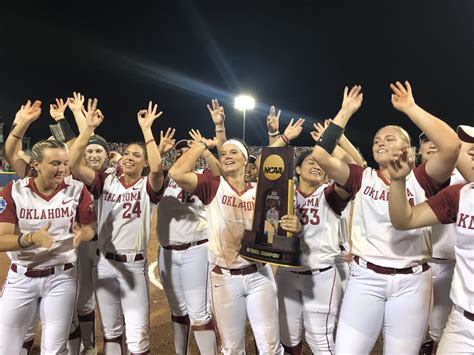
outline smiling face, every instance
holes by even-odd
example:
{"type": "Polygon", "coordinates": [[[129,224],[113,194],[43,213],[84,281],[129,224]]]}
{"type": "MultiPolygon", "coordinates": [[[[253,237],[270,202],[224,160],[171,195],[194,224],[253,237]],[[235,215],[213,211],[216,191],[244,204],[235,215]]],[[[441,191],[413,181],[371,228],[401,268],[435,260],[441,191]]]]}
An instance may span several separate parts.
{"type": "Polygon", "coordinates": [[[246,165],[245,172],[245,181],[248,182],[256,182],[257,178],[258,170],[256,165],[254,164],[256,163],[249,163],[246,165]]]}
{"type": "Polygon", "coordinates": [[[402,129],[395,126],[387,126],[380,129],[376,134],[373,141],[373,146],[372,148],[374,159],[381,167],[386,167],[390,159],[401,150],[405,149],[410,148],[410,144],[408,135],[402,135],[402,129]]]}
{"type": "Polygon", "coordinates": [[[296,167],[296,172],[299,177],[300,182],[306,183],[312,186],[319,186],[327,181],[327,175],[317,163],[313,156],[310,153],[303,161],[300,165],[296,167]]]}
{"type": "Polygon", "coordinates": [[[227,144],[223,146],[221,151],[221,155],[220,159],[223,171],[227,174],[240,171],[245,169],[246,160],[243,154],[236,145],[232,144],[227,144]]]}
{"type": "Polygon", "coordinates": [[[97,144],[89,144],[86,148],[84,157],[86,161],[87,166],[96,171],[98,171],[102,169],[104,165],[107,158],[107,153],[105,149],[101,145],[97,144]]]}
{"type": "Polygon", "coordinates": [[[41,161],[33,160],[33,166],[38,174],[37,179],[41,179],[43,182],[43,186],[57,186],[62,183],[69,170],[68,165],[69,163],[66,149],[56,148],[45,148],[43,151],[43,157],[41,161]]]}
{"type": "Polygon", "coordinates": [[[121,162],[121,166],[123,170],[124,174],[135,178],[141,175],[144,168],[148,166],[148,163],[146,158],[144,149],[138,144],[131,143],[127,146],[122,157],[121,162]]]}

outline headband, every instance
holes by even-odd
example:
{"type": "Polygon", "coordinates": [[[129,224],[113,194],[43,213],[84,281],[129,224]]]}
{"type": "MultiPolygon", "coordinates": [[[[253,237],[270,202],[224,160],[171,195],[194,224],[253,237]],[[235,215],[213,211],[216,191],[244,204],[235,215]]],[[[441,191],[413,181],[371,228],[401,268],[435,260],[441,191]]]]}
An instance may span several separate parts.
{"type": "Polygon", "coordinates": [[[246,161],[248,161],[248,154],[247,150],[243,144],[239,141],[234,139],[228,139],[222,146],[222,148],[227,145],[230,144],[235,145],[241,152],[244,156],[246,161]]]}

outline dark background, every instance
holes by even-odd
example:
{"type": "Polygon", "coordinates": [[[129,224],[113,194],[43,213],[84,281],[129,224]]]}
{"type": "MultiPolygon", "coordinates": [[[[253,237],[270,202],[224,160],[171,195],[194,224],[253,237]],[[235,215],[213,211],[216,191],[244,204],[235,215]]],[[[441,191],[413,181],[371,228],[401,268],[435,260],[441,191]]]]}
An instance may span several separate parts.
{"type": "MultiPolygon", "coordinates": [[[[206,105],[213,98],[218,98],[226,110],[227,136],[242,136],[242,113],[233,109],[233,97],[242,92],[253,94],[258,104],[257,109],[247,113],[247,142],[252,145],[267,144],[265,118],[271,103],[282,109],[281,132],[291,117],[306,117],[305,131],[294,145],[313,145],[309,134],[312,122],[334,116],[340,107],[343,86],[361,83],[364,94],[364,104],[348,126],[347,134],[370,161],[372,137],[378,127],[388,124],[401,124],[415,137],[420,132],[405,116],[391,108],[389,82],[410,79],[416,102],[454,127],[460,123],[473,124],[474,0],[330,1],[213,1],[170,0],[166,1],[27,2],[21,1],[0,4],[0,116],[8,128],[19,106],[28,99],[43,100],[43,113],[39,120],[33,124],[28,133],[35,140],[49,135],[49,104],[57,97],[65,98],[75,90],[80,91],[87,97],[97,97],[106,120],[97,131],[110,140],[128,142],[141,136],[135,114],[151,100],[156,101],[164,114],[154,125],[157,137],[160,129],[170,126],[177,128],[177,138],[185,138],[190,128],[199,128],[207,137],[214,133],[206,105]]],[[[71,111],[66,111],[67,116],[73,124],[71,111]]]]}

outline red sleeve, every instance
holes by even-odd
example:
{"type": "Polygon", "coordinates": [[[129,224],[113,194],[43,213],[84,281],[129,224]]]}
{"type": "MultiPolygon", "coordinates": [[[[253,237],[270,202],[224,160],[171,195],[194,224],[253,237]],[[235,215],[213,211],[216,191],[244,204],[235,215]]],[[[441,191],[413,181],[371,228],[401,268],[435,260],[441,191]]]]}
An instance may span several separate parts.
{"type": "Polygon", "coordinates": [[[76,213],[76,221],[81,224],[90,224],[96,222],[96,212],[94,209],[94,205],[91,194],[90,194],[85,186],[81,189],[80,201],[76,213]]]}
{"type": "Polygon", "coordinates": [[[156,205],[160,200],[162,196],[165,189],[166,182],[167,170],[166,172],[161,189],[157,192],[154,191],[150,183],[150,181],[148,177],[147,178],[146,186],[146,190],[151,202],[152,203],[156,205]]]}
{"type": "Polygon", "coordinates": [[[449,185],[450,180],[449,178],[443,183],[439,185],[433,181],[426,171],[426,162],[414,168],[414,173],[417,180],[425,192],[427,198],[431,197],[435,195],[444,188],[449,185]]]}
{"type": "Polygon", "coordinates": [[[196,173],[198,180],[197,186],[193,194],[199,198],[203,203],[203,204],[208,205],[212,201],[216,194],[220,183],[220,176],[213,176],[211,170],[205,170],[202,174],[196,173]]]}
{"type": "Polygon", "coordinates": [[[444,189],[434,196],[430,198],[426,201],[437,217],[441,224],[448,224],[456,222],[459,207],[460,189],[467,184],[459,184],[457,185],[450,186],[444,189]]]}
{"type": "Polygon", "coordinates": [[[330,207],[336,214],[341,215],[343,210],[345,209],[349,201],[349,199],[345,200],[340,197],[335,190],[335,184],[333,183],[325,188],[324,191],[325,197],[330,207]]]}
{"type": "Polygon", "coordinates": [[[360,167],[359,165],[353,164],[348,164],[350,171],[349,176],[346,182],[343,186],[337,185],[339,186],[344,190],[350,194],[350,199],[352,200],[361,187],[362,179],[364,168],[360,167]]]}
{"type": "Polygon", "coordinates": [[[94,197],[94,199],[99,199],[99,198],[103,191],[103,188],[105,181],[109,174],[106,172],[102,172],[96,171],[95,174],[95,178],[91,185],[87,187],[94,197]]]}
{"type": "Polygon", "coordinates": [[[4,189],[0,193],[0,222],[16,224],[17,222],[16,205],[12,197],[12,188],[14,181],[10,181],[4,189]]]}

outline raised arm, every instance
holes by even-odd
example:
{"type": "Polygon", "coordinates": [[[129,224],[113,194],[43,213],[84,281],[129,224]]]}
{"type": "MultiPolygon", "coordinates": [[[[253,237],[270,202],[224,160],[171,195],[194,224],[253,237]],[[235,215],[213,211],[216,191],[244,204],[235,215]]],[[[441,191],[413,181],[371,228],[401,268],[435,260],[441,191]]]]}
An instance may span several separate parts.
{"type": "Polygon", "coordinates": [[[69,97],[67,100],[67,104],[73,115],[75,119],[77,127],[78,127],[79,133],[86,129],[87,126],[85,121],[85,117],[82,111],[84,103],[84,97],[81,93],[77,92],[73,92],[73,97],[69,97]]]}
{"type": "Polygon", "coordinates": [[[211,106],[207,105],[208,110],[215,125],[215,130],[217,141],[217,148],[220,153],[222,146],[227,139],[225,131],[224,120],[225,122],[225,116],[224,107],[220,106],[217,99],[213,99],[211,102],[211,106]]]}
{"type": "Polygon", "coordinates": [[[271,146],[275,143],[278,138],[279,133],[279,120],[281,113],[281,109],[280,111],[279,109],[277,114],[275,114],[276,111],[275,106],[271,106],[269,114],[266,119],[267,127],[268,131],[269,141],[268,145],[271,146]]]}
{"type": "Polygon", "coordinates": [[[360,108],[363,100],[363,96],[361,90],[361,86],[355,85],[349,90],[345,87],[343,95],[343,100],[341,108],[315,146],[312,154],[315,158],[317,162],[328,175],[332,179],[340,185],[344,185],[348,179],[350,171],[347,163],[337,158],[332,156],[332,154],[338,143],[343,131],[352,115],[360,108]]]}
{"type": "Polygon", "coordinates": [[[425,133],[436,146],[438,150],[426,164],[426,172],[436,183],[441,184],[445,182],[451,175],[456,165],[461,145],[461,143],[454,130],[449,127],[445,122],[429,113],[416,104],[413,96],[411,87],[409,82],[405,80],[405,86],[398,82],[389,85],[393,93],[391,100],[394,108],[406,114],[410,119],[419,129],[425,133]]]}
{"type": "Polygon", "coordinates": [[[405,230],[424,227],[439,223],[438,219],[431,208],[426,202],[413,206],[409,204],[406,193],[406,177],[410,172],[414,165],[414,160],[409,157],[408,151],[403,151],[397,156],[390,160],[388,167],[390,175],[389,211],[392,224],[397,229],[405,230]]]}
{"type": "MultiPolygon", "coordinates": [[[[64,112],[68,106],[68,100],[65,101],[61,99],[56,98],[54,104],[50,104],[50,114],[53,119],[60,128],[61,132],[64,137],[64,142],[70,149],[76,138],[76,136],[65,116],[64,112]]],[[[53,134],[57,140],[63,140],[58,138],[56,133],[53,134]]]]}
{"type": "MultiPolygon", "coordinates": [[[[152,101],[150,101],[147,110],[140,110],[137,114],[137,118],[142,131],[145,142],[150,172],[148,177],[150,185],[155,192],[158,192],[162,188],[164,179],[162,162],[162,158],[152,132],[151,127],[156,118],[160,117],[163,113],[161,111],[157,113],[157,104],[153,105],[152,101]]],[[[172,134],[171,139],[174,134],[174,130],[167,129],[172,134]]]]}
{"type": "Polygon", "coordinates": [[[217,146],[217,138],[215,137],[212,139],[207,139],[203,138],[191,145],[190,149],[183,154],[174,164],[169,171],[169,174],[172,179],[187,192],[193,193],[197,187],[198,179],[194,171],[196,162],[206,149],[210,150],[217,146]]]}
{"type": "Polygon", "coordinates": [[[70,149],[69,154],[70,169],[73,175],[88,186],[92,185],[96,175],[95,171],[89,167],[82,164],[83,156],[89,140],[94,131],[103,121],[104,117],[100,110],[97,107],[97,99],[91,100],[89,98],[88,103],[87,111],[85,111],[86,126],[85,130],[81,132],[70,149]]]}
{"type": "MultiPolygon", "coordinates": [[[[214,176],[225,176],[225,174],[222,169],[222,167],[219,161],[212,153],[209,149],[207,149],[203,152],[203,156],[209,168],[214,176]]],[[[190,129],[189,134],[192,139],[192,141],[188,141],[188,144],[191,143],[190,146],[191,145],[202,140],[203,138],[199,130],[190,129]]]]}
{"type": "Polygon", "coordinates": [[[21,145],[22,139],[28,128],[41,114],[41,101],[36,100],[32,104],[29,99],[26,104],[21,106],[20,110],[16,114],[13,124],[13,127],[9,135],[6,140],[4,147],[5,154],[5,158],[18,176],[22,178],[26,176],[27,163],[21,156],[21,145]]]}

